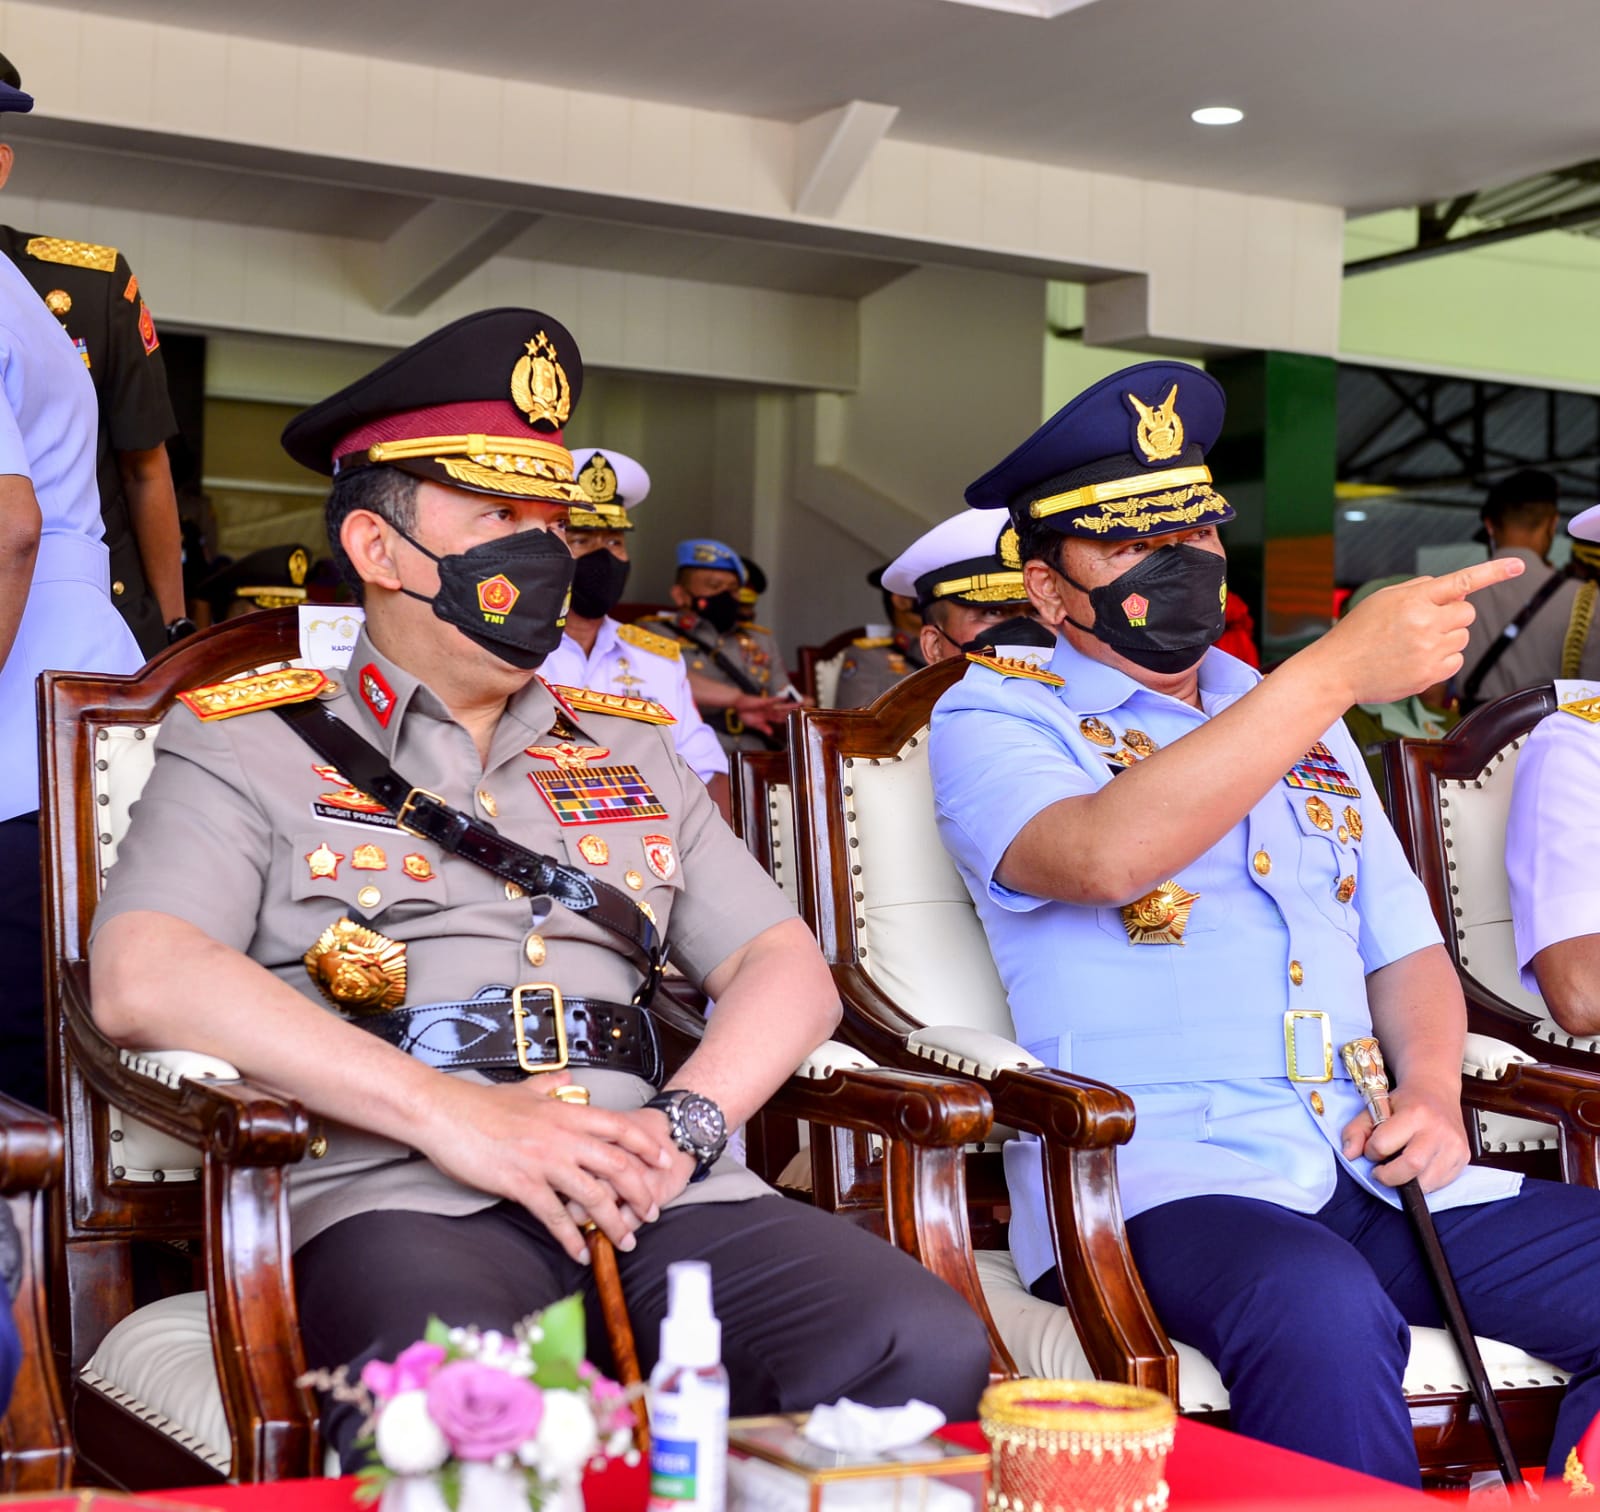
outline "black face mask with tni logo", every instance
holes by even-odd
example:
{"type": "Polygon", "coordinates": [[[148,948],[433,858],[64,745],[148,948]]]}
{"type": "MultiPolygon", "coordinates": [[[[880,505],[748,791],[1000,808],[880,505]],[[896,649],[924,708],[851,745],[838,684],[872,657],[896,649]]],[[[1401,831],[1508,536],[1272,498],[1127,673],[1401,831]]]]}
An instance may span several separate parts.
{"type": "Polygon", "coordinates": [[[439,592],[431,598],[402,587],[406,595],[432,605],[435,615],[507,663],[522,670],[535,670],[561,642],[576,563],[562,540],[546,530],[527,530],[476,545],[466,552],[438,556],[401,529],[403,539],[439,565],[439,592]]]}
{"type": "Polygon", "coordinates": [[[1095,614],[1092,626],[1068,618],[1069,623],[1093,636],[1139,666],[1160,674],[1173,674],[1192,668],[1221,635],[1225,624],[1226,562],[1222,555],[1184,544],[1157,548],[1111,582],[1091,589],[1062,572],[1067,581],[1088,595],[1095,614]]]}

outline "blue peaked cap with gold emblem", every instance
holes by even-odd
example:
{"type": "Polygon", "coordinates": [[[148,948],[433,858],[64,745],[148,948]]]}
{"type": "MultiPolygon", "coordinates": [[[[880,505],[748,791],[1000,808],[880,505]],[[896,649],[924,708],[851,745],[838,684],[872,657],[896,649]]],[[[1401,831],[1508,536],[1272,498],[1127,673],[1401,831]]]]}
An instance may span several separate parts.
{"type": "Polygon", "coordinates": [[[747,575],[742,558],[727,544],[711,538],[696,538],[679,542],[676,555],[676,565],[679,570],[696,568],[734,572],[742,585],[747,581],[747,575]]]}
{"type": "Polygon", "coordinates": [[[1177,362],[1149,362],[1120,370],[1076,396],[1007,457],[966,489],[966,502],[975,509],[1008,509],[1015,523],[1033,519],[1064,535],[1103,540],[1128,539],[1231,520],[1236,512],[1213,487],[1205,456],[1220,432],[1227,402],[1221,385],[1203,370],[1177,362]]]}

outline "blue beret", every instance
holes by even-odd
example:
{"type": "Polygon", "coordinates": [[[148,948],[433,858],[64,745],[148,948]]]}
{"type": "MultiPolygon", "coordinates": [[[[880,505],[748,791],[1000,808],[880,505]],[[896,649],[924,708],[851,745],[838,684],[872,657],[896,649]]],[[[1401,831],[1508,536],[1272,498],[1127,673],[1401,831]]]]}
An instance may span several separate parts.
{"type": "Polygon", "coordinates": [[[1220,432],[1225,411],[1225,391],[1208,373],[1183,363],[1149,361],[1114,373],[1074,398],[1007,457],[966,489],[966,502],[975,509],[1009,508],[1014,521],[1035,520],[1064,534],[1100,539],[1125,539],[1233,519],[1234,509],[1213,488],[1204,457],[1220,432]]]}
{"type": "Polygon", "coordinates": [[[0,80],[0,113],[8,112],[21,114],[31,112],[34,106],[34,99],[29,93],[0,80]]]}
{"type": "Polygon", "coordinates": [[[679,570],[695,568],[733,572],[742,584],[747,580],[743,560],[732,548],[720,541],[709,538],[696,538],[680,542],[677,549],[676,565],[679,570]]]}

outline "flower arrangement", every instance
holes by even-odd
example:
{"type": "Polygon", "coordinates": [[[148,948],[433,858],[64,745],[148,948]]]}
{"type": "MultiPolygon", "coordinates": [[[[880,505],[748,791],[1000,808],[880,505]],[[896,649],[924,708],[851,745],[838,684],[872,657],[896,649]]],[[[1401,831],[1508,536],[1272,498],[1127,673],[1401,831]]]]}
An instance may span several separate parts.
{"type": "Polygon", "coordinates": [[[344,1371],[310,1374],[305,1382],[365,1407],[371,1436],[358,1441],[373,1448],[377,1459],[359,1473],[358,1501],[381,1501],[383,1512],[418,1512],[441,1505],[453,1512],[580,1507],[582,1470],[592,1459],[632,1454],[633,1396],[584,1360],[585,1326],[582,1300],[571,1296],[516,1325],[511,1336],[429,1320],[423,1337],[390,1362],[371,1361],[362,1368],[359,1385],[350,1385],[344,1371]]]}

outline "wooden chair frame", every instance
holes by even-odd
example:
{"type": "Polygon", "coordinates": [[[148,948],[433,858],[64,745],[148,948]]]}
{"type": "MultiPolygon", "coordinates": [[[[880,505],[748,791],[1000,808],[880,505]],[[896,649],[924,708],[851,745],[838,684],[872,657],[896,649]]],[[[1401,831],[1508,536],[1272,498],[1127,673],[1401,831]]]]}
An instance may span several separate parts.
{"type": "Polygon", "coordinates": [[[0,1494],[54,1491],[70,1484],[74,1450],[50,1341],[42,1266],[45,1249],[44,1192],[60,1182],[64,1143],[55,1121],[15,1100],[0,1095],[0,1196],[7,1200],[22,1243],[23,1273],[12,1313],[22,1351],[21,1368],[0,1427],[0,1494]]]}
{"type": "MultiPolygon", "coordinates": [[[[110,1042],[94,1023],[87,958],[89,928],[99,894],[92,776],[98,733],[113,726],[149,726],[161,720],[180,690],[299,656],[297,616],[284,610],[226,624],[179,643],[130,678],[46,673],[40,692],[46,840],[47,999],[51,1016],[51,1075],[66,1125],[65,1182],[50,1211],[54,1334],[85,1466],[98,1481],[133,1488],[220,1481],[215,1467],[100,1393],[79,1386],[78,1374],[113,1325],[150,1298],[135,1295],[135,1246],[144,1242],[190,1249],[206,1292],[214,1353],[233,1452],[231,1480],[262,1481],[312,1475],[320,1466],[315,1401],[295,1381],[304,1369],[292,1274],[285,1172],[306,1154],[310,1120],[298,1103],[257,1082],[186,1079],[110,1042]],[[201,1179],[194,1183],[133,1183],[120,1179],[107,1114],[113,1107],[198,1150],[201,1179]]],[[[812,1141],[818,1188],[837,1206],[919,1259],[963,1245],[966,1219],[961,1149],[989,1129],[993,1111],[982,1091],[957,1078],[850,1070],[788,1082],[770,1106],[790,1117],[875,1134],[882,1140],[882,1160],[851,1160],[851,1146],[825,1138],[812,1141]]],[[[665,1050],[682,1058],[699,1038],[695,1016],[667,1000],[660,1009],[665,1050]]]]}
{"type": "MultiPolygon", "coordinates": [[[[1177,1397],[1177,1356],[1145,1292],[1129,1248],[1117,1186],[1116,1147],[1131,1137],[1135,1121],[1132,1099],[1117,1089],[1064,1071],[1003,1070],[984,1076],[962,1066],[990,1094],[997,1122],[1040,1136],[1051,1229],[1066,1305],[1097,1377],[1147,1386],[1177,1397]]],[[[927,1049],[910,1044],[909,1036],[926,1026],[908,1007],[891,1000],[861,968],[846,820],[850,761],[894,757],[926,727],[935,700],[966,671],[966,663],[953,659],[916,672],[866,709],[803,711],[790,759],[804,911],[820,942],[844,1004],[843,1038],[887,1066],[927,1065],[927,1049]]],[[[1550,1122],[1559,1132],[1563,1178],[1600,1187],[1600,1079],[1553,1066],[1512,1064],[1496,1079],[1463,1077],[1464,1106],[1550,1122]]],[[[1428,1478],[1448,1481],[1494,1465],[1492,1452],[1467,1394],[1444,1392],[1407,1397],[1421,1463],[1428,1478]]],[[[1506,1392],[1501,1402],[1514,1443],[1526,1463],[1544,1461],[1562,1390],[1540,1387],[1506,1392]]],[[[745,811],[758,815],[766,799],[760,784],[785,776],[771,768],[746,776],[745,811]]],[[[969,1169],[969,1187],[980,1192],[985,1182],[969,1169]]],[[[975,1307],[976,1275],[968,1263],[975,1307]]]]}
{"type": "Polygon", "coordinates": [[[819,663],[825,662],[847,649],[857,639],[865,635],[865,626],[859,626],[838,633],[820,645],[802,645],[796,648],[799,666],[797,685],[799,689],[807,698],[815,700],[817,696],[816,669],[819,663]]]}

